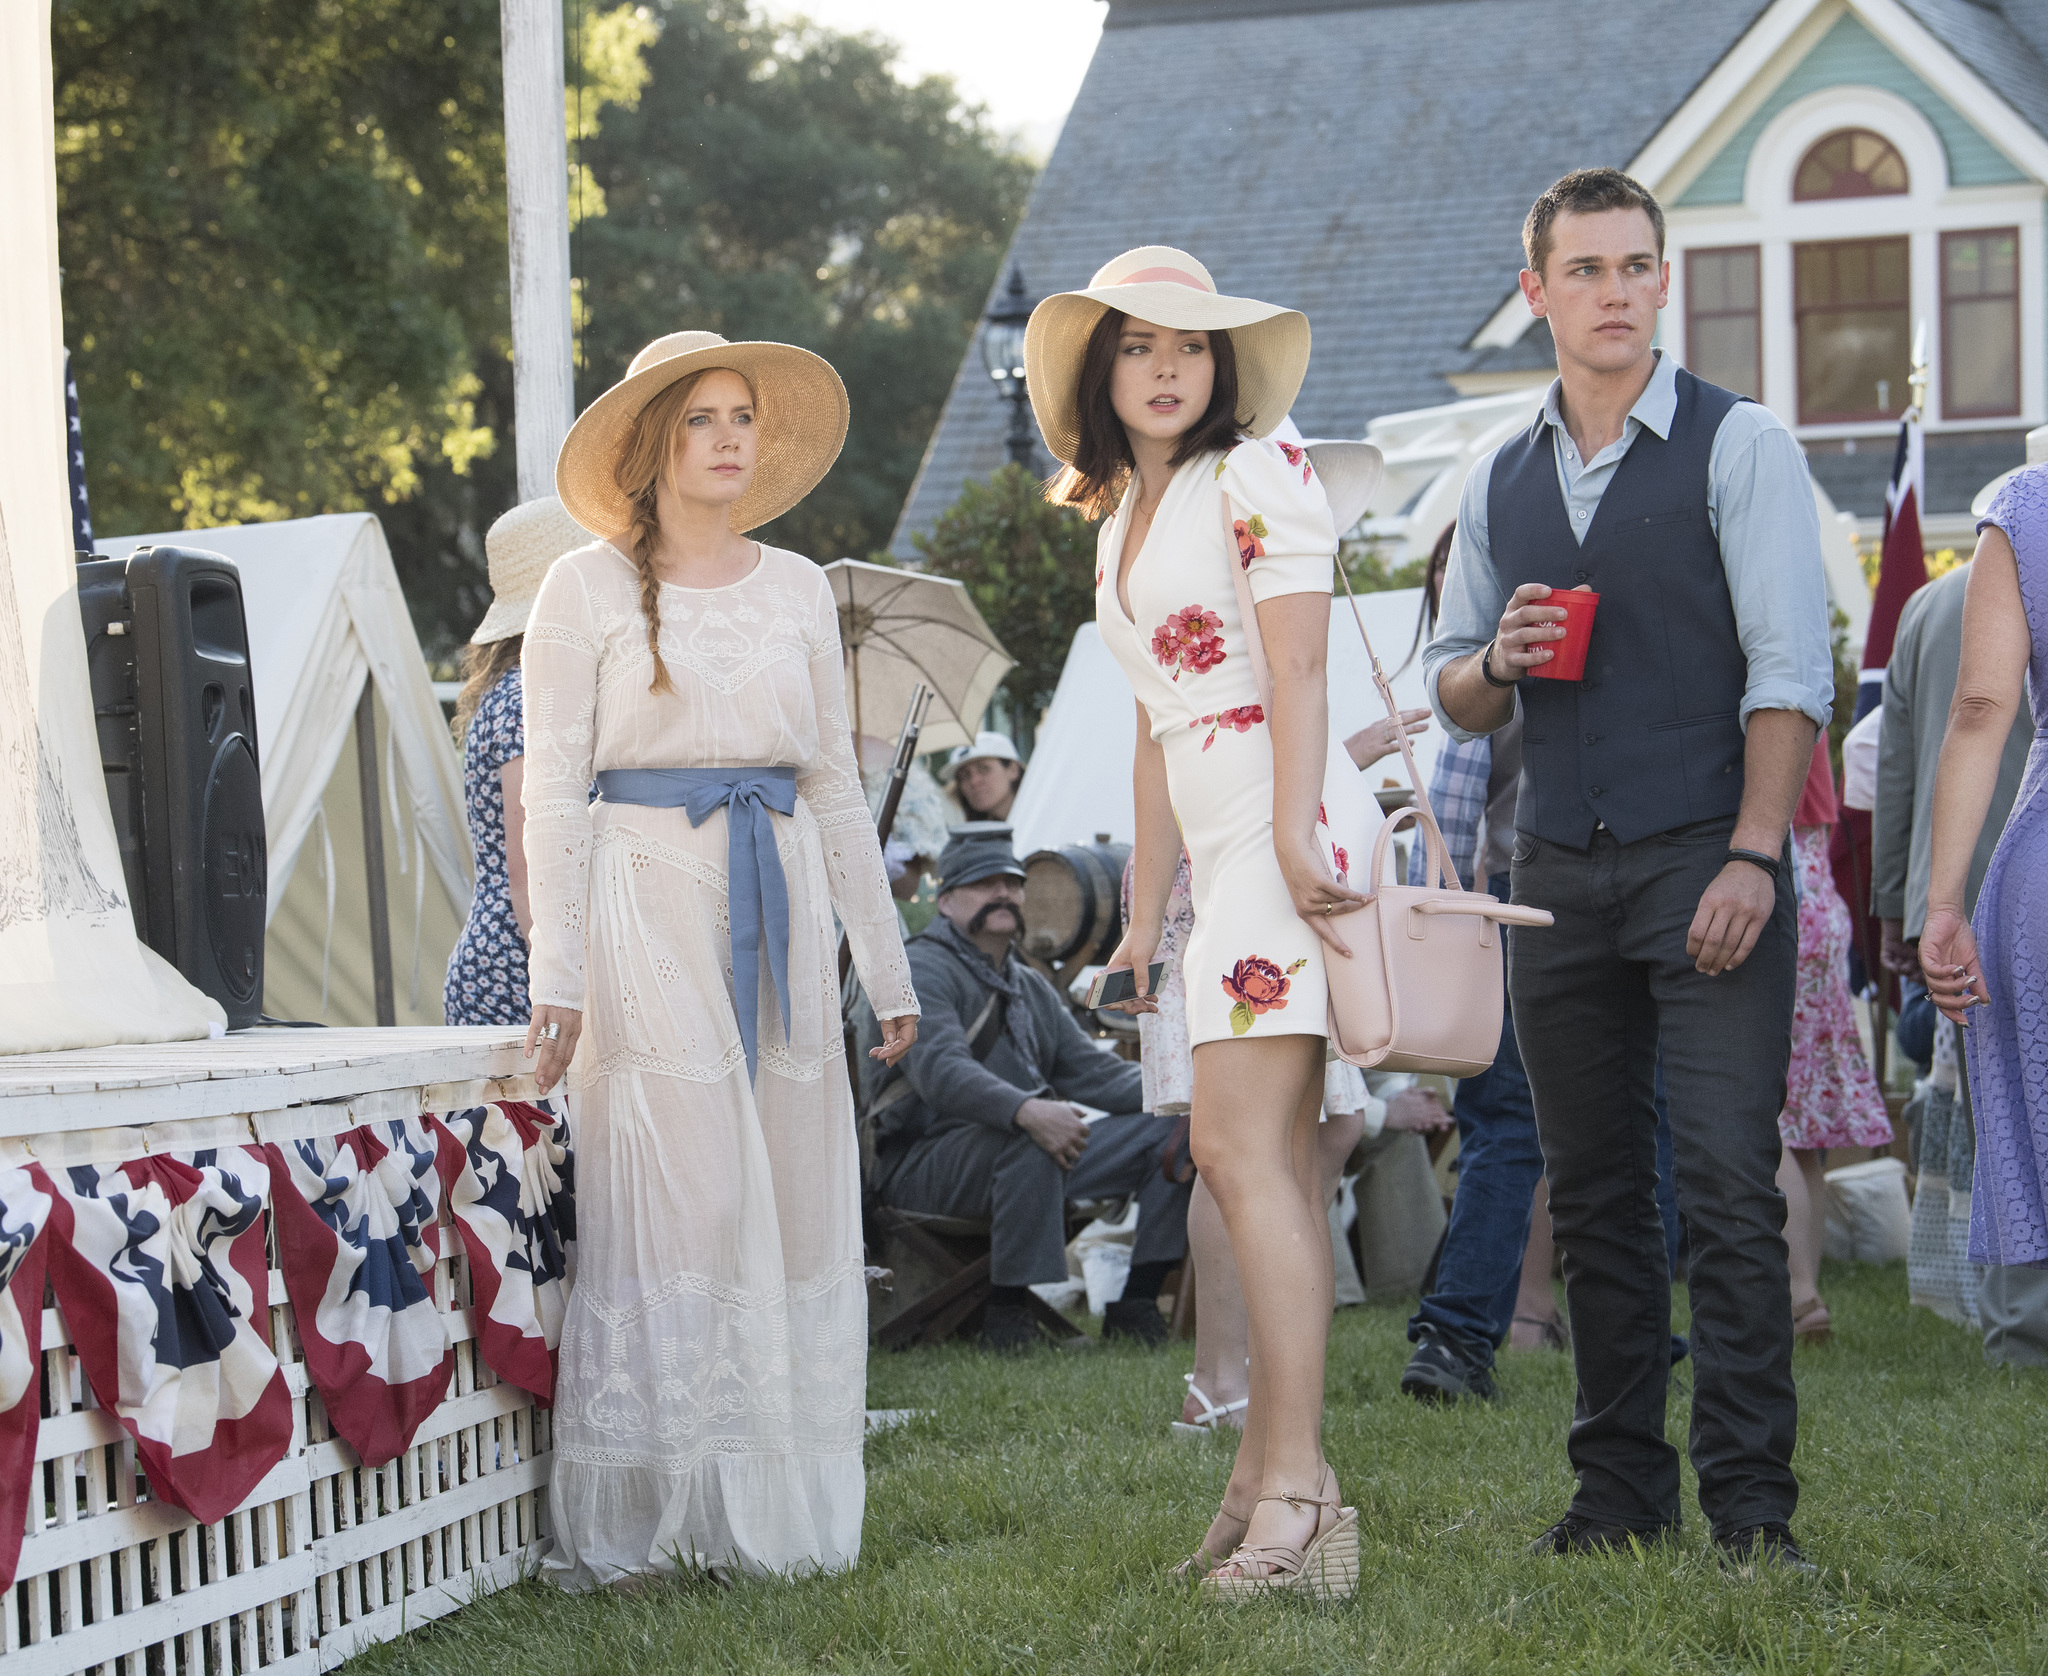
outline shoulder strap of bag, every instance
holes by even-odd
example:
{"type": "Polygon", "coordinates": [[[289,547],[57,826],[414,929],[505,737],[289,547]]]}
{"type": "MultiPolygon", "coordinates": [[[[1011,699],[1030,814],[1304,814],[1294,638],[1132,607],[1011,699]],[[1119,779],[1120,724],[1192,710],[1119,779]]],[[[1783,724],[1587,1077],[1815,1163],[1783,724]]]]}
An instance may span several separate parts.
{"type": "MultiPolygon", "coordinates": [[[[1349,600],[1352,615],[1371,664],[1374,681],[1384,701],[1415,798],[1420,823],[1424,824],[1440,853],[1443,847],[1440,832],[1387,676],[1365,630],[1354,592],[1339,557],[1332,558],[1349,600]]],[[[1226,554],[1236,592],[1249,656],[1260,696],[1270,721],[1273,703],[1272,680],[1248,580],[1248,567],[1237,558],[1237,544],[1228,490],[1220,495],[1226,554]]],[[[1442,867],[1445,888],[1463,889],[1455,869],[1447,864],[1442,867]]]]}

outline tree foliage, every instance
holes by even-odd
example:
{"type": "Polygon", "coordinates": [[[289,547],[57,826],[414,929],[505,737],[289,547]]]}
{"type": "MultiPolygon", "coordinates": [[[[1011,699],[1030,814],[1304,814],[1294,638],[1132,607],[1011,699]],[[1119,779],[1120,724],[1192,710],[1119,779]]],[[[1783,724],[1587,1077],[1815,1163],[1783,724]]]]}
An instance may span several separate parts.
{"type": "Polygon", "coordinates": [[[870,554],[885,546],[1030,186],[1032,166],[1000,145],[979,111],[961,109],[953,83],[935,76],[907,86],[894,72],[893,47],[876,37],[839,34],[804,23],[774,28],[740,0],[663,0],[660,37],[648,52],[651,86],[636,111],[611,117],[584,155],[606,197],[607,215],[584,226],[575,256],[587,312],[578,398],[585,402],[618,378],[642,344],[683,328],[799,344],[832,360],[847,384],[853,413],[841,463],[807,502],[760,533],[821,560],[870,554]]]}
{"type": "Polygon", "coordinates": [[[980,611],[1018,663],[1004,682],[1016,712],[1034,717],[1053,696],[1076,630],[1094,615],[1096,527],[1072,509],[1048,504],[1038,478],[1013,462],[983,481],[969,481],[958,500],[914,541],[927,571],[964,582],[980,611]]]}
{"type": "Polygon", "coordinates": [[[413,495],[428,457],[459,471],[492,446],[491,427],[476,418],[474,349],[505,316],[503,173],[496,0],[352,0],[346,5],[264,0],[60,0],[53,23],[60,229],[66,324],[80,390],[96,516],[109,530],[190,527],[356,508],[413,495]]]}
{"type": "MultiPolygon", "coordinates": [[[[66,336],[74,352],[95,521],[108,534],[372,508],[380,513],[430,656],[465,638],[487,598],[480,531],[515,500],[498,0],[56,0],[53,33],[66,336]]],[[[841,464],[813,500],[763,534],[825,559],[885,543],[1030,179],[946,80],[900,83],[886,42],[763,24],[741,0],[666,0],[647,6],[571,2],[569,121],[583,400],[613,381],[642,342],[688,326],[804,344],[836,362],[854,395],[854,431],[841,464]]]]}

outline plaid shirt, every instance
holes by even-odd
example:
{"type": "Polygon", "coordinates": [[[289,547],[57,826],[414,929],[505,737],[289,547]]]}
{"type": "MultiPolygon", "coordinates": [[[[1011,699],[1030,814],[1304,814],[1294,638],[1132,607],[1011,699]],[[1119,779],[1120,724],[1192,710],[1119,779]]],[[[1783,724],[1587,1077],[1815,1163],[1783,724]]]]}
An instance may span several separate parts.
{"type": "MultiPolygon", "coordinates": [[[[1466,888],[1476,888],[1474,874],[1477,862],[1480,830],[1486,807],[1492,759],[1491,736],[1482,734],[1465,743],[1447,737],[1434,763],[1429,790],[1429,799],[1453,867],[1466,888]]],[[[1407,883],[1418,887],[1426,882],[1426,847],[1420,840],[1411,844],[1407,883]]]]}

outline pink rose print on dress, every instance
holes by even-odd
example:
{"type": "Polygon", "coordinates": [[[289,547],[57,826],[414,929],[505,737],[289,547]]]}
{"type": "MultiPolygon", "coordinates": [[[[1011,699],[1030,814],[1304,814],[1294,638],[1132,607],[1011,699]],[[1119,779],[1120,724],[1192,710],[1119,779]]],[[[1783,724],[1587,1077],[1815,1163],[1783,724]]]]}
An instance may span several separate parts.
{"type": "Polygon", "coordinates": [[[1333,858],[1335,869],[1339,882],[1348,884],[1349,862],[1348,850],[1340,845],[1333,845],[1333,858]]]}
{"type": "Polygon", "coordinates": [[[1201,746],[1204,752],[1213,744],[1219,729],[1232,729],[1241,733],[1266,720],[1262,705],[1253,704],[1223,710],[1213,714],[1199,717],[1189,723],[1191,729],[1208,724],[1212,729],[1201,746]]]}
{"type": "Polygon", "coordinates": [[[1290,466],[1300,465],[1304,486],[1310,481],[1312,470],[1304,449],[1276,439],[1279,448],[1290,466]]]}
{"type": "Polygon", "coordinates": [[[1329,825],[1327,816],[1326,807],[1322,802],[1319,802],[1318,809],[1318,823],[1326,827],[1329,825]]]}
{"type": "Polygon", "coordinates": [[[1169,615],[1165,623],[1154,631],[1150,650],[1160,666],[1174,670],[1172,679],[1177,682],[1182,672],[1205,673],[1226,659],[1221,633],[1222,618],[1196,603],[1169,615]]]}
{"type": "Polygon", "coordinates": [[[1255,513],[1248,519],[1235,520],[1233,527],[1237,543],[1241,567],[1247,569],[1252,561],[1265,555],[1263,540],[1270,532],[1262,515],[1255,513]]]}
{"type": "Polygon", "coordinates": [[[1222,978],[1222,986],[1234,1001],[1229,1017],[1233,1035],[1240,1036],[1251,1028],[1256,1017],[1266,1012],[1285,1009],[1291,976],[1308,964],[1306,958],[1299,959],[1283,970],[1278,964],[1263,957],[1249,957],[1237,961],[1231,973],[1222,978]]]}

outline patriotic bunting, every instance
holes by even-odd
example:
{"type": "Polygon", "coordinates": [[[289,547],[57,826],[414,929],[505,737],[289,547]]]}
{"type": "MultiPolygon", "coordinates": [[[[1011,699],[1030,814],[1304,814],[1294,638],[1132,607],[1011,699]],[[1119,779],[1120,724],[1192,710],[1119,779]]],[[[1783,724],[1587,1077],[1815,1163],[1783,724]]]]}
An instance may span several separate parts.
{"type": "Polygon", "coordinates": [[[292,1304],[309,1376],[321,1395],[329,1421],[369,1467],[381,1466],[401,1454],[448,1391],[456,1357],[442,1316],[436,1309],[427,1282],[438,1251],[432,1231],[438,1215],[437,1142],[420,1118],[381,1124],[382,1138],[367,1125],[344,1135],[260,1148],[270,1167],[279,1263],[292,1304]]]}
{"type": "Polygon", "coordinates": [[[37,1186],[26,1169],[0,1165],[0,1596],[11,1590],[24,1535],[30,1495],[39,1491],[40,1477],[34,1468],[40,1409],[40,1364],[47,1243],[41,1237],[52,1207],[51,1197],[37,1186]]]}
{"type": "Polygon", "coordinates": [[[146,1157],[112,1169],[89,1165],[28,1171],[36,1187],[52,1197],[47,1243],[50,1280],[79,1358],[99,1404],[132,1435],[153,1491],[209,1524],[240,1505],[291,1446],[294,1423],[287,1383],[267,1337],[268,1284],[263,1223],[271,1172],[249,1149],[146,1157]]]}
{"type": "Polygon", "coordinates": [[[507,1101],[427,1120],[439,1139],[439,1171],[449,1208],[465,1245],[475,1299],[479,1348],[488,1365],[503,1379],[532,1393],[541,1407],[551,1406],[556,1356],[566,1300],[566,1242],[574,1239],[573,1188],[566,1119],[541,1106],[507,1101]]]}
{"type": "Polygon", "coordinates": [[[265,1207],[275,1215],[278,1261],[310,1377],[338,1434],[373,1468],[398,1457],[449,1391],[456,1355],[430,1287],[444,1199],[469,1259],[480,1355],[503,1378],[549,1406],[566,1295],[567,1243],[574,1240],[573,1165],[566,1117],[543,1105],[508,1103],[361,1127],[336,1137],[142,1158],[118,1166],[0,1166],[0,1594],[11,1586],[25,1531],[40,1421],[43,1302],[47,1280],[94,1398],[132,1437],[153,1493],[211,1524],[239,1507],[292,1446],[295,1419],[287,1381],[269,1340],[265,1207]]]}

